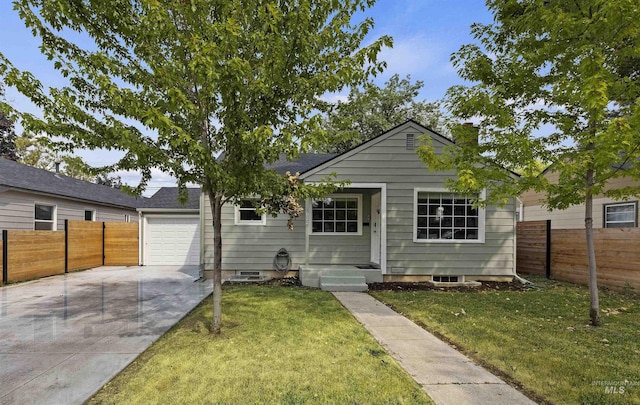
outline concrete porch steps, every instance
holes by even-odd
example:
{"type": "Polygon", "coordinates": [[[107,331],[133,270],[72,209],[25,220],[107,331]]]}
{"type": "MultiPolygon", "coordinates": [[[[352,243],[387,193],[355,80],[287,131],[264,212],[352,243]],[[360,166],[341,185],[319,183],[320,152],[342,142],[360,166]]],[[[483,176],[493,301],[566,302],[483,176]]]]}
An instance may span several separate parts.
{"type": "Polygon", "coordinates": [[[344,272],[334,271],[320,277],[320,288],[325,291],[340,292],[361,292],[368,291],[368,286],[366,283],[366,279],[364,276],[356,274],[341,274],[344,272]]]}

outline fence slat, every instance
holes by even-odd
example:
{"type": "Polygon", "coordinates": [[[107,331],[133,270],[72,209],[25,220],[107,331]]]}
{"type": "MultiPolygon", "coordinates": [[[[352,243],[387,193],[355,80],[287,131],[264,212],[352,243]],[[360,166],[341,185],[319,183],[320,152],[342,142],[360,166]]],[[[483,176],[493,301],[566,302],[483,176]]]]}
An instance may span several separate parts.
{"type": "Polygon", "coordinates": [[[547,275],[547,221],[534,221],[518,222],[516,228],[517,235],[516,266],[517,271],[521,273],[543,275],[547,275]]]}
{"type": "Polygon", "coordinates": [[[123,223],[110,222],[105,224],[104,233],[104,265],[111,266],[134,266],[139,264],[139,234],[138,223],[123,223]]]}
{"type": "Polygon", "coordinates": [[[64,241],[65,235],[64,231],[10,231],[6,232],[8,249],[7,256],[7,268],[8,266],[7,282],[25,280],[60,274],[64,274],[64,258],[65,250],[64,241]]]}
{"type": "Polygon", "coordinates": [[[67,247],[68,257],[68,271],[75,271],[102,266],[102,234],[103,222],[81,221],[68,221],[67,247]]]}

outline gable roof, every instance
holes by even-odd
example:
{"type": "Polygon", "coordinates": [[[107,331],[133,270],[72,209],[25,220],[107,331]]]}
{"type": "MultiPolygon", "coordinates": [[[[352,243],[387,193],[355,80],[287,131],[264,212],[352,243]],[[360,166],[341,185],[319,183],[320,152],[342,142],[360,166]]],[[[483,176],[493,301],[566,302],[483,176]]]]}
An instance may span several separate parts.
{"type": "Polygon", "coordinates": [[[266,166],[268,167],[266,168],[274,170],[279,174],[284,175],[288,171],[293,174],[297,172],[302,173],[312,169],[321,164],[332,159],[339,154],[335,153],[326,153],[322,154],[318,153],[301,153],[298,159],[290,161],[286,160],[286,155],[281,154],[278,160],[272,164],[266,166]]]}
{"type": "Polygon", "coordinates": [[[188,198],[184,205],[178,201],[178,187],[161,187],[154,195],[147,199],[143,208],[151,208],[155,209],[159,208],[172,209],[190,209],[197,210],[200,206],[200,188],[187,188],[187,192],[188,198]]]}
{"type": "Polygon", "coordinates": [[[145,199],[141,197],[134,197],[118,189],[77,179],[61,174],[29,166],[0,157],[0,186],[21,191],[38,193],[51,195],[98,204],[133,209],[145,204],[145,199]]]}
{"type": "Polygon", "coordinates": [[[363,150],[380,142],[388,138],[407,127],[414,126],[418,132],[424,133],[428,133],[436,140],[446,145],[455,145],[455,142],[411,119],[410,119],[396,126],[375,137],[368,140],[351,149],[336,155],[329,159],[308,170],[303,175],[301,171],[301,179],[302,179],[345,159],[358,153],[363,150]]]}

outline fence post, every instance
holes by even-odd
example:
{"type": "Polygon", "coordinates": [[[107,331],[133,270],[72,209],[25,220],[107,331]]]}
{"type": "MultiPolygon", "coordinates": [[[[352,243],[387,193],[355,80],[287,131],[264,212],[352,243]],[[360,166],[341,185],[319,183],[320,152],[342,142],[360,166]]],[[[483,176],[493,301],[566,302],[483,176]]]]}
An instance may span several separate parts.
{"type": "Polygon", "coordinates": [[[105,222],[102,222],[102,266],[104,266],[105,262],[105,229],[106,225],[105,222]]]}
{"type": "Polygon", "coordinates": [[[3,283],[6,285],[8,282],[8,231],[6,230],[2,230],[2,234],[3,254],[3,267],[2,265],[3,283]]]}
{"type": "Polygon", "coordinates": [[[65,246],[64,261],[64,265],[65,273],[68,273],[68,223],[69,219],[65,219],[64,222],[64,230],[65,234],[64,241],[65,246]]]}
{"type": "Polygon", "coordinates": [[[549,279],[551,278],[551,220],[549,219],[546,224],[546,278],[549,279]]]}

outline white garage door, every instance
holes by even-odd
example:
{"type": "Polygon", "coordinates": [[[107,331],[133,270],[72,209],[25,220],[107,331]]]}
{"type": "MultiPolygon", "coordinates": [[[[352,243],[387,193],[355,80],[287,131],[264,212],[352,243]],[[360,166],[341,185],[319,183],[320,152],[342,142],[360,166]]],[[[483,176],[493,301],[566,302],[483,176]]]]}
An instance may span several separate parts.
{"type": "Polygon", "coordinates": [[[200,233],[199,218],[196,216],[184,216],[182,217],[148,217],[145,235],[145,263],[151,265],[199,265],[200,241],[200,233]]]}

